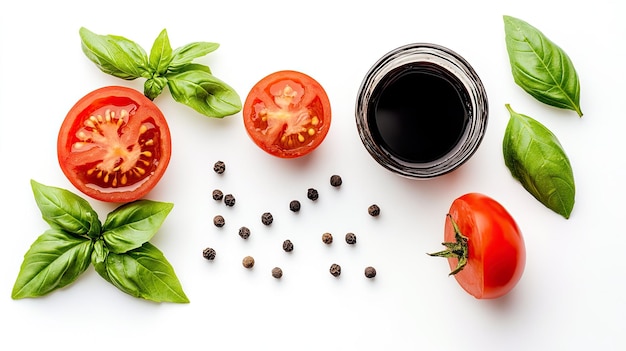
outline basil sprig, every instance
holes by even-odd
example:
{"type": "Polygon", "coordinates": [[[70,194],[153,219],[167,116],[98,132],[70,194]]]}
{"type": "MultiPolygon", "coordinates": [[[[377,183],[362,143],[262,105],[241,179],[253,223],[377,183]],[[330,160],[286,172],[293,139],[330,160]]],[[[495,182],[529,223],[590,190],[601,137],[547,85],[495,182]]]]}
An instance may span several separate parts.
{"type": "Polygon", "coordinates": [[[213,75],[209,67],[192,61],[197,58],[202,57],[216,50],[220,44],[209,42],[195,42],[175,49],[171,47],[167,32],[164,28],[154,42],[149,54],[140,46],[134,42],[121,36],[111,35],[98,35],[83,27],[79,31],[82,49],[86,56],[103,72],[126,80],[133,80],[139,78],[144,78],[144,95],[152,100],[162,93],[164,87],[168,87],[174,100],[190,107],[202,114],[209,117],[221,118],[238,113],[241,109],[242,105],[240,97],[234,89],[213,75]]]}
{"type": "Polygon", "coordinates": [[[552,106],[572,110],[582,117],[582,113],[580,105],[580,85],[578,75],[570,58],[561,48],[545,36],[541,31],[524,21],[510,16],[504,16],[505,36],[506,46],[515,83],[538,100],[552,106]]]}
{"type": "Polygon", "coordinates": [[[506,107],[510,113],[510,117],[503,140],[503,151],[505,163],[514,178],[521,182],[524,188],[545,206],[568,219],[574,207],[575,197],[575,185],[572,167],[564,150],[556,136],[545,126],[531,117],[517,113],[507,104],[506,107]]]}
{"type": "Polygon", "coordinates": [[[26,253],[12,291],[12,299],[40,297],[72,283],[93,263],[96,271],[106,280],[124,292],[133,296],[157,302],[189,303],[173,268],[161,251],[148,242],[156,233],[173,207],[171,203],[141,200],[122,205],[109,213],[103,225],[99,220],[97,214],[86,200],[66,190],[41,184],[31,179],[31,184],[36,202],[44,219],[51,227],[38,237],[26,253]]]}

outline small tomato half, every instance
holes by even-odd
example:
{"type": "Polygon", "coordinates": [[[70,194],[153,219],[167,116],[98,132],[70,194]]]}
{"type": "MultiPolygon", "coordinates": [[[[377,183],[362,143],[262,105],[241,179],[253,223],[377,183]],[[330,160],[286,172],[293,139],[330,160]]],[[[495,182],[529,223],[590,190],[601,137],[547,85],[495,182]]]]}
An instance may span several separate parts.
{"type": "Polygon", "coordinates": [[[141,198],[154,188],[163,175],[169,163],[171,152],[171,139],[168,125],[162,113],[155,104],[137,90],[119,86],[108,86],[93,91],[82,98],[71,108],[62,124],[58,135],[57,146],[58,161],[65,176],[78,190],[95,199],[108,202],[129,202],[141,198]]]}
{"type": "Polygon", "coordinates": [[[244,124],[248,134],[255,144],[268,153],[281,158],[293,158],[303,156],[311,152],[320,145],[327,135],[331,122],[331,109],[328,97],[324,89],[316,80],[301,72],[286,70],[273,73],[265,77],[255,84],[249,93],[243,107],[243,114],[244,124]]]}
{"type": "Polygon", "coordinates": [[[446,250],[428,255],[447,258],[453,276],[464,290],[476,298],[481,299],[489,299],[501,297],[511,291],[517,284],[521,278],[525,267],[526,255],[525,245],[521,231],[513,218],[505,208],[495,200],[485,195],[477,193],[468,193],[454,200],[447,215],[444,232],[444,244],[446,250]]]}

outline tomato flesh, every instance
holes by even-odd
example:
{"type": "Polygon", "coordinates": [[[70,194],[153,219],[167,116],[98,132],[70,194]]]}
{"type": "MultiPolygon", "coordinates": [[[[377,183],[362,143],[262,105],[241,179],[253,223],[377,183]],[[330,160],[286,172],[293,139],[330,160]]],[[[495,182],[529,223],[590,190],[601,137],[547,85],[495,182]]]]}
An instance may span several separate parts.
{"type": "Polygon", "coordinates": [[[319,146],[327,134],[331,119],[330,103],[324,90],[319,83],[312,78],[302,73],[294,71],[280,71],[269,75],[261,80],[252,88],[244,104],[243,111],[245,127],[252,140],[262,149],[272,155],[283,158],[292,158],[306,155],[319,146]]]}
{"type": "MultiPolygon", "coordinates": [[[[526,257],[525,245],[521,231],[513,218],[505,208],[493,199],[485,195],[476,193],[471,193],[462,196],[455,200],[450,207],[449,214],[455,221],[463,236],[468,237],[468,257],[466,266],[453,276],[463,289],[473,296],[480,299],[488,299],[500,297],[511,291],[517,284],[521,278],[525,267],[526,257]]],[[[447,220],[445,225],[444,240],[448,242],[455,242],[455,232],[451,221],[447,220]]],[[[451,269],[457,267],[458,259],[450,256],[448,262],[451,269]]]]}
{"type": "Polygon", "coordinates": [[[170,160],[171,144],[169,130],[164,117],[158,108],[148,99],[136,90],[122,87],[105,87],[88,94],[70,110],[59,132],[57,151],[61,168],[72,184],[84,193],[96,199],[111,202],[129,202],[143,197],[154,187],[165,171],[170,160]]]}

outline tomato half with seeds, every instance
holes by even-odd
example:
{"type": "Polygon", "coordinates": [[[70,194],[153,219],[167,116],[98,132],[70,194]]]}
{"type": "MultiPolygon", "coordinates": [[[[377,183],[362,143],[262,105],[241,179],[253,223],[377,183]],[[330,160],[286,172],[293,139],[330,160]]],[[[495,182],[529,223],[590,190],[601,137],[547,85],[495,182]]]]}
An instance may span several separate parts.
{"type": "Polygon", "coordinates": [[[447,258],[453,276],[464,290],[476,298],[481,299],[489,299],[501,297],[511,291],[517,284],[521,278],[525,267],[526,257],[525,243],[520,229],[510,213],[497,201],[483,194],[475,193],[470,193],[462,196],[453,201],[446,219],[444,234],[444,245],[447,249],[429,255],[447,258]]]}
{"type": "Polygon", "coordinates": [[[244,124],[247,132],[256,145],[268,153],[281,158],[293,158],[307,155],[319,146],[327,135],[331,122],[331,109],[328,97],[322,86],[311,77],[301,72],[286,70],[273,73],[263,78],[251,89],[243,106],[243,112],[244,124]]]}
{"type": "Polygon", "coordinates": [[[134,89],[118,86],[108,86],[93,91],[82,98],[71,108],[61,126],[58,137],[57,146],[58,161],[64,174],[73,185],[83,193],[95,199],[108,202],[129,202],[144,197],[161,179],[169,163],[171,152],[171,140],[169,128],[164,116],[157,106],[140,92],[134,89]]]}

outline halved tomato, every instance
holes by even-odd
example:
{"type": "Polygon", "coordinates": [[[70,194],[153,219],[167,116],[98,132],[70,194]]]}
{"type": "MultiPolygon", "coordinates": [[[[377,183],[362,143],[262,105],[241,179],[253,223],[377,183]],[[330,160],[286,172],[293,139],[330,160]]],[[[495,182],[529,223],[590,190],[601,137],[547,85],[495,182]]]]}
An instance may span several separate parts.
{"type": "Polygon", "coordinates": [[[57,151],[59,163],[63,172],[68,179],[78,190],[95,199],[108,202],[130,202],[143,197],[156,185],[163,175],[169,163],[171,152],[171,140],[169,128],[162,113],[155,104],[137,90],[119,86],[108,86],[96,90],[81,98],[69,111],[60,129],[57,144],[57,151]]]}
{"type": "Polygon", "coordinates": [[[294,158],[308,154],[320,145],[327,135],[331,121],[331,111],[329,99],[324,89],[316,80],[301,72],[285,70],[273,73],[260,80],[251,90],[243,106],[244,125],[251,139],[262,149],[272,155],[283,158],[294,158]]]}

